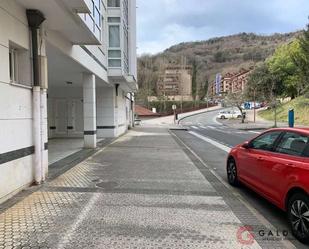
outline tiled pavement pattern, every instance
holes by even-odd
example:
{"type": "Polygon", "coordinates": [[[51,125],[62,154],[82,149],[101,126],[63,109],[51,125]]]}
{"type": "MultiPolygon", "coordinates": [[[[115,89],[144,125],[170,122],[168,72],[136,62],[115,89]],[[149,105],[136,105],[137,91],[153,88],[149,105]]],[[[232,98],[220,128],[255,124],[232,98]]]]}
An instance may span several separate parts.
{"type": "MultiPolygon", "coordinates": [[[[244,224],[245,218],[233,213],[241,212],[242,205],[231,208],[238,201],[228,199],[232,197],[220,190],[220,184],[212,179],[211,173],[202,168],[191,160],[181,147],[165,129],[145,129],[139,128],[122,137],[110,146],[53,180],[47,183],[44,187],[24,198],[12,207],[0,213],[0,248],[142,248],[255,248],[259,248],[262,243],[254,241],[253,245],[246,246],[239,243],[236,236],[238,229],[244,224]]],[[[255,220],[247,212],[249,224],[254,224],[255,220]]],[[[267,248],[275,248],[271,243],[267,248]]],[[[282,249],[282,244],[277,246],[282,249]]]]}

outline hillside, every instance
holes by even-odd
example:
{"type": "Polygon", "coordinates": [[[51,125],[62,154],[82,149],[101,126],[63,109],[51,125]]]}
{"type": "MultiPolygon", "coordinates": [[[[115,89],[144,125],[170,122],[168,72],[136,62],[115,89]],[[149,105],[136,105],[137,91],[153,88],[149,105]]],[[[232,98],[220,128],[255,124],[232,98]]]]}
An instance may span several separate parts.
{"type": "Polygon", "coordinates": [[[142,99],[147,95],[156,95],[155,86],[159,72],[163,69],[166,63],[174,63],[179,64],[184,61],[188,64],[196,63],[197,73],[197,89],[204,89],[206,81],[213,81],[216,73],[224,73],[250,67],[272,55],[278,45],[289,42],[299,35],[300,31],[286,34],[276,34],[268,36],[258,35],[251,33],[244,33],[223,37],[214,38],[204,41],[182,43],[171,47],[159,54],[153,56],[147,55],[141,56],[138,60],[138,71],[140,91],[139,98],[142,99]]]}
{"type": "MultiPolygon", "coordinates": [[[[307,96],[303,96],[295,99],[287,103],[280,105],[277,110],[277,116],[278,122],[284,122],[286,123],[288,119],[288,109],[293,108],[295,112],[295,123],[299,125],[309,125],[309,99],[307,96]]],[[[259,115],[263,118],[267,120],[273,121],[274,119],[274,112],[271,108],[270,110],[267,110],[259,111],[259,115]]]]}

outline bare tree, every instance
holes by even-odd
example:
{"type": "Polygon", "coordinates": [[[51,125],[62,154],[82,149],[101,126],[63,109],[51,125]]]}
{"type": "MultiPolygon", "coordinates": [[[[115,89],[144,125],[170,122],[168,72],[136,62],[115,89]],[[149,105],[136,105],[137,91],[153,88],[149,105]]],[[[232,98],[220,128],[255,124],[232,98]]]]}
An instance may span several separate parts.
{"type": "Polygon", "coordinates": [[[236,92],[238,93],[228,93],[225,99],[226,99],[227,102],[233,106],[237,107],[241,113],[242,118],[241,121],[243,124],[245,120],[245,113],[243,107],[242,109],[242,104],[244,103],[246,99],[246,95],[245,94],[241,92],[236,92]]]}

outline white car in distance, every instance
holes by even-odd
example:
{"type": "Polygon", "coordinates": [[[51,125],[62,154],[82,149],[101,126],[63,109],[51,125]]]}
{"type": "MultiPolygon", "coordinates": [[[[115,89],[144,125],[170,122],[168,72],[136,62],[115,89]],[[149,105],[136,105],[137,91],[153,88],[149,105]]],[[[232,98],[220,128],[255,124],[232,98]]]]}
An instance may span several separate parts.
{"type": "Polygon", "coordinates": [[[241,112],[239,111],[229,110],[231,111],[220,111],[217,116],[218,119],[226,119],[241,118],[242,116],[241,112]]]}

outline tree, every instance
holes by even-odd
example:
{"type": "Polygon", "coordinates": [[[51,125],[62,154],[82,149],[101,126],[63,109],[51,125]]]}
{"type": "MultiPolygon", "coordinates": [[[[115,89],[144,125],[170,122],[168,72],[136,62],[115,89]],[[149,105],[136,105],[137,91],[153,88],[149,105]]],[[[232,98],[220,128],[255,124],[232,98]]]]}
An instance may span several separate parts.
{"type": "Polygon", "coordinates": [[[306,31],[305,29],[302,36],[298,38],[299,46],[299,52],[294,54],[292,54],[292,59],[295,64],[299,69],[300,75],[300,79],[302,84],[301,87],[301,94],[307,92],[308,92],[309,88],[309,25],[308,23],[306,31]]]}
{"type": "Polygon", "coordinates": [[[242,118],[241,122],[244,123],[245,118],[245,114],[243,108],[242,109],[242,105],[246,100],[246,95],[243,93],[234,93],[230,92],[226,97],[226,101],[233,106],[236,106],[239,110],[241,112],[242,118]]]}
{"type": "Polygon", "coordinates": [[[285,96],[293,98],[297,97],[300,93],[300,81],[301,83],[300,71],[296,64],[294,63],[293,56],[298,54],[300,51],[300,46],[298,40],[296,40],[288,44],[285,44],[277,48],[273,56],[267,60],[267,65],[271,74],[282,84],[282,92],[283,96],[285,96]]]}
{"type": "Polygon", "coordinates": [[[196,98],[197,92],[197,64],[196,60],[193,60],[192,67],[192,94],[194,99],[196,98]]]}
{"type": "Polygon", "coordinates": [[[279,79],[275,75],[270,72],[268,67],[266,63],[262,63],[257,66],[254,71],[250,74],[245,94],[246,97],[252,99],[255,93],[256,100],[263,101],[267,101],[271,106],[274,110],[274,126],[277,127],[277,99],[282,93],[282,84],[279,79]]]}
{"type": "Polygon", "coordinates": [[[214,58],[214,62],[221,63],[223,63],[227,61],[228,59],[228,53],[224,51],[219,51],[215,53],[213,57],[214,58]]]}
{"type": "Polygon", "coordinates": [[[246,90],[245,92],[248,99],[252,99],[253,97],[253,90],[255,90],[256,96],[258,101],[271,101],[273,98],[273,96],[281,96],[283,92],[283,85],[279,78],[276,77],[276,75],[272,74],[268,67],[266,63],[261,63],[256,66],[256,67],[250,74],[248,80],[246,90]]]}

